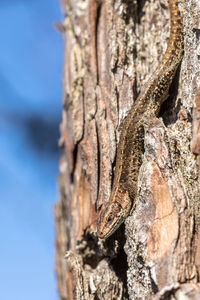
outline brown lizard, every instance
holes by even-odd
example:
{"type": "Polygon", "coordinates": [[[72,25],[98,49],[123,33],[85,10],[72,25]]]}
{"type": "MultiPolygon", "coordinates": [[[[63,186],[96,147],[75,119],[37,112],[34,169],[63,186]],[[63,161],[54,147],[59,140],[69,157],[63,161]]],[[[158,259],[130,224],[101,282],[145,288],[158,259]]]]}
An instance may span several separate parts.
{"type": "Polygon", "coordinates": [[[129,112],[123,123],[117,153],[116,166],[114,174],[114,182],[109,202],[101,213],[98,221],[97,232],[99,238],[104,239],[108,238],[112,234],[113,234],[131,212],[134,208],[137,195],[137,183],[139,170],[142,163],[144,132],[144,122],[153,114],[158,115],[161,106],[168,96],[168,91],[176,71],[181,61],[183,54],[183,26],[177,0],[169,0],[169,6],[171,18],[171,23],[170,36],[167,49],[161,62],[147,84],[143,92],[138,98],[129,112]]]}

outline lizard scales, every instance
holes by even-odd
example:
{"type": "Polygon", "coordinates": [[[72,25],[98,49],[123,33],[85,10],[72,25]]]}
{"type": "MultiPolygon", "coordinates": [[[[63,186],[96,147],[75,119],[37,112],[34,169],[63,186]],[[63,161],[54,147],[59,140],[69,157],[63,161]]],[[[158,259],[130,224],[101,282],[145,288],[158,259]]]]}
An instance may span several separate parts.
{"type": "Polygon", "coordinates": [[[110,198],[104,210],[101,212],[97,227],[97,234],[99,238],[105,239],[111,235],[122,223],[132,210],[134,207],[137,194],[137,183],[139,171],[142,161],[143,149],[144,131],[143,126],[144,122],[152,113],[157,116],[161,106],[168,96],[168,91],[176,71],[181,61],[183,54],[183,26],[177,0],[169,0],[169,6],[171,22],[169,42],[165,53],[161,62],[155,71],[141,94],[138,98],[129,112],[123,123],[117,153],[116,166],[114,174],[114,181],[110,198]]]}

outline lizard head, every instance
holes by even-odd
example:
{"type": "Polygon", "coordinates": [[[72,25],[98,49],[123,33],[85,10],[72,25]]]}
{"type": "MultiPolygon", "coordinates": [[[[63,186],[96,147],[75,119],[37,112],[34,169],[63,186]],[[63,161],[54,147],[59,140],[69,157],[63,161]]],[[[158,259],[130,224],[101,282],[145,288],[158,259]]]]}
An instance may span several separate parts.
{"type": "Polygon", "coordinates": [[[110,200],[104,210],[101,212],[97,227],[97,233],[98,237],[105,240],[106,239],[118,229],[118,228],[124,221],[128,215],[131,209],[131,200],[128,194],[128,192],[121,192],[120,194],[119,190],[117,194],[116,192],[114,198],[111,194],[111,196],[110,200]]]}

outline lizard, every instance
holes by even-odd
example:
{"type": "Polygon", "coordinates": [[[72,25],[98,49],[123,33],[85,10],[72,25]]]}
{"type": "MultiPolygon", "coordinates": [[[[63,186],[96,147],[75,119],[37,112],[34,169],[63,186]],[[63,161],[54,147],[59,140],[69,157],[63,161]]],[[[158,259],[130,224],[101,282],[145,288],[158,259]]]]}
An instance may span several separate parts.
{"type": "Polygon", "coordinates": [[[103,209],[97,222],[97,234],[100,239],[106,239],[115,232],[124,221],[134,210],[137,194],[137,185],[139,170],[142,163],[144,149],[144,122],[153,114],[157,117],[162,104],[168,97],[168,92],[174,76],[183,56],[183,23],[178,4],[178,0],[169,0],[170,19],[171,23],[170,30],[170,34],[167,49],[159,65],[148,82],[128,113],[122,124],[122,127],[119,142],[117,149],[116,164],[114,175],[114,179],[110,197],[108,202],[103,209]]]}

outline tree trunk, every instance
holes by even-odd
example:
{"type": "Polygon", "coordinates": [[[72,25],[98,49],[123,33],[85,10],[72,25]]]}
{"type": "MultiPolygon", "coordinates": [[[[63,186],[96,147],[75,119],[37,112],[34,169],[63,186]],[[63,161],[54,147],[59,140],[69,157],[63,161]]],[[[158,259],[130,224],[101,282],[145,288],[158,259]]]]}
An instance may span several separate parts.
{"type": "Polygon", "coordinates": [[[64,24],[65,51],[64,68],[64,105],[60,144],[62,151],[60,162],[60,198],[55,208],[55,214],[57,235],[56,242],[56,269],[60,299],[200,299],[200,230],[199,168],[200,136],[200,56],[199,39],[200,35],[199,14],[200,5],[197,0],[181,0],[179,6],[183,15],[185,35],[184,46],[184,58],[170,89],[169,97],[162,107],[159,118],[153,118],[151,124],[145,127],[144,152],[143,163],[140,169],[138,184],[138,193],[135,210],[126,220],[124,224],[105,242],[98,240],[96,233],[96,223],[100,211],[108,201],[111,191],[116,154],[120,131],[120,124],[135,101],[140,91],[159,63],[166,48],[169,35],[169,17],[168,2],[164,0],[141,1],[115,0],[100,1],[96,0],[63,0],[63,6],[66,13],[64,24]]]}

